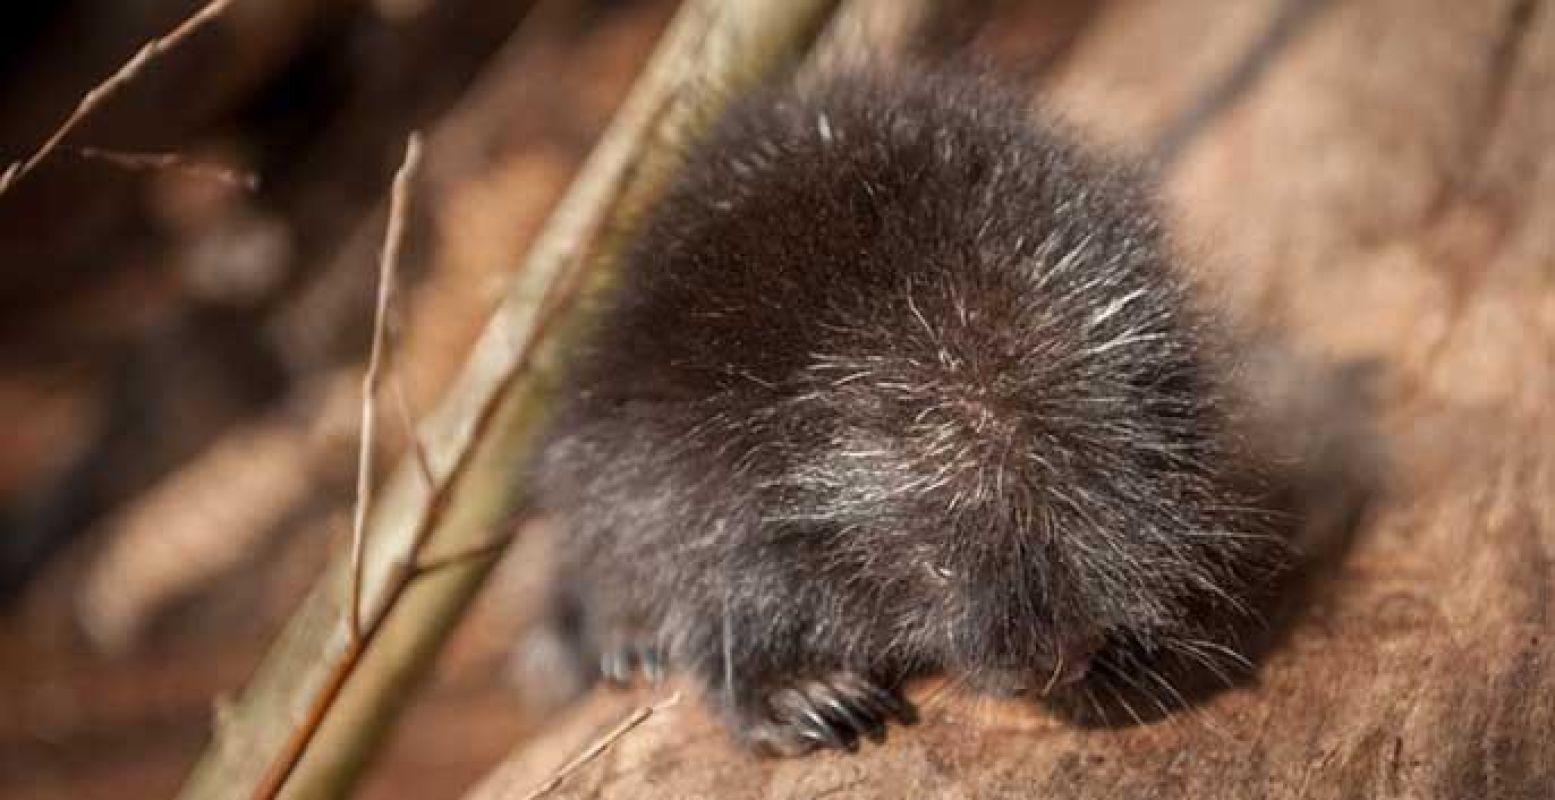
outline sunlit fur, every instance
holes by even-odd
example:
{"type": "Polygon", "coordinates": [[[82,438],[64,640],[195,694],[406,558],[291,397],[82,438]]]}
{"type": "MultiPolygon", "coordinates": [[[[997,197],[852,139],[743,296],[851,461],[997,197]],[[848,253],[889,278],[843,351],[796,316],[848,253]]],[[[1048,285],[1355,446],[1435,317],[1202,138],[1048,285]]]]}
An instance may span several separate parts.
{"type": "Polygon", "coordinates": [[[562,611],[588,655],[631,642],[662,645],[675,665],[697,674],[739,732],[760,723],[766,694],[795,680],[845,669],[891,687],[912,674],[944,670],[990,692],[1043,691],[1084,675],[1112,647],[1136,654],[1198,647],[1214,662],[1209,632],[1241,608],[1249,579],[1272,560],[1245,499],[1232,489],[1217,359],[1167,254],[1146,186],[1128,170],[1084,154],[1012,97],[974,77],[920,76],[846,79],[806,92],[779,91],[743,101],[690,156],[686,170],[629,251],[621,289],[578,365],[536,472],[540,501],[560,518],[563,534],[562,611]]]}

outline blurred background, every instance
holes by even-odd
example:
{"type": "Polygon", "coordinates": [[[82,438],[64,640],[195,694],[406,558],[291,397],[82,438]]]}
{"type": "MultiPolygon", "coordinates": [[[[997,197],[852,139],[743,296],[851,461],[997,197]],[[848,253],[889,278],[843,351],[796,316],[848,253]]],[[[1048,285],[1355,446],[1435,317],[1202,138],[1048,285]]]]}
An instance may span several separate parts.
{"type": "MultiPolygon", "coordinates": [[[[219,20],[152,65],[83,125],[62,149],[0,201],[0,565],[0,797],[162,797],[174,792],[206,740],[218,698],[239,690],[276,631],[349,531],[361,369],[370,333],[374,274],[388,185],[410,129],[424,130],[429,144],[401,277],[395,365],[415,408],[429,408],[453,373],[529,240],[628,86],[675,3],[497,0],[260,0],[238,2],[219,20]],[[155,166],[143,154],[177,153],[180,164],[155,166]]],[[[372,797],[452,796],[518,741],[532,721],[505,677],[507,655],[528,610],[521,576],[500,579],[456,640],[364,795],[372,797]]],[[[193,0],[12,3],[0,32],[0,158],[7,162],[31,151],[94,83],[201,5],[193,0]]],[[[386,415],[384,470],[400,448],[403,430],[386,415]]]]}
{"type": "MultiPolygon", "coordinates": [[[[389,181],[411,129],[428,135],[392,325],[394,367],[415,410],[434,405],[546,214],[621,99],[676,4],[669,0],[240,0],[220,19],[144,70],[0,201],[0,559],[0,797],[167,797],[198,756],[223,698],[238,691],[279,627],[348,533],[363,362],[369,341],[375,268],[389,181]]],[[[534,580],[517,557],[504,564],[455,638],[364,790],[365,797],[453,796],[476,779],[538,722],[509,675],[512,646],[533,612],[534,580]]],[[[31,153],[92,85],[201,5],[191,0],[26,2],[12,3],[0,32],[0,161],[31,153]]],[[[1024,76],[1038,76],[1079,30],[1090,3],[1013,4],[979,44],[1024,76]]],[[[398,419],[385,415],[381,467],[387,468],[404,443],[398,419]]]]}

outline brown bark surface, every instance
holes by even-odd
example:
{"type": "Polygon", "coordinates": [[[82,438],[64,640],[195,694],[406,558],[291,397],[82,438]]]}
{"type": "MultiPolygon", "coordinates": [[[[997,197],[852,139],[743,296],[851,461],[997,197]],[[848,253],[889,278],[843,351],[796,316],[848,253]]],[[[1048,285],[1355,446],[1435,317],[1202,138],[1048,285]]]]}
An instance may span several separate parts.
{"type": "MultiPolygon", "coordinates": [[[[681,703],[657,712],[571,775],[548,796],[579,798],[1019,797],[1286,798],[1555,798],[1555,629],[1555,6],[1533,0],[1369,0],[1225,3],[1213,0],[1112,3],[1095,15],[1054,15],[1077,27],[1050,37],[1063,45],[1040,73],[1046,100],[1092,141],[1160,158],[1164,193],[1180,240],[1228,313],[1277,333],[1298,357],[1335,369],[1364,363],[1375,441],[1341,441],[1347,448],[1380,452],[1369,501],[1355,522],[1316,551],[1250,681],[1148,723],[1081,729],[1035,706],[947,694],[924,703],[924,721],[854,755],[823,754],[790,761],[759,760],[733,747],[690,688],[681,703]]],[[[503,764],[475,793],[481,797],[523,797],[633,709],[662,695],[592,696],[503,764]]],[[[1349,515],[1358,479],[1353,471],[1329,475],[1308,513],[1308,533],[1349,515]]]]}

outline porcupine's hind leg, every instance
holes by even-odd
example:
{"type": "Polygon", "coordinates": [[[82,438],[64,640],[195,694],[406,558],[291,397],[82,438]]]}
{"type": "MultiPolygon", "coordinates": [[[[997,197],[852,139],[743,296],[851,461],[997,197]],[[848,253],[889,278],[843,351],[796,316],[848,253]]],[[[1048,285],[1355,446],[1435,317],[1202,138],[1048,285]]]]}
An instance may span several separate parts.
{"type": "Polygon", "coordinates": [[[797,756],[822,748],[856,750],[860,740],[883,741],[888,723],[913,724],[917,713],[900,693],[900,679],[864,665],[847,665],[839,653],[830,651],[811,634],[816,621],[801,609],[819,607],[811,598],[783,594],[782,587],[746,586],[741,593],[749,602],[732,604],[744,607],[703,609],[696,628],[680,638],[677,654],[701,683],[706,697],[740,741],[762,755],[797,756]]]}
{"type": "Polygon", "coordinates": [[[630,686],[638,673],[651,684],[663,681],[668,667],[663,644],[654,625],[641,610],[623,608],[610,597],[593,589],[597,586],[573,570],[563,570],[553,591],[549,625],[567,647],[575,667],[589,684],[602,680],[615,687],[630,686]]]}

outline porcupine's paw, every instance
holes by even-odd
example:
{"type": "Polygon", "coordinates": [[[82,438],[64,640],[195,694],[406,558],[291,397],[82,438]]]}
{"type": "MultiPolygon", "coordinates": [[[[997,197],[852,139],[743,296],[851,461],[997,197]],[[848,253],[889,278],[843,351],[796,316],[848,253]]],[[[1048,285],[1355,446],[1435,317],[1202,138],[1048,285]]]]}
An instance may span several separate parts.
{"type": "Polygon", "coordinates": [[[836,672],[823,678],[795,680],[767,694],[765,700],[765,715],[746,724],[740,734],[760,753],[777,756],[797,756],[825,747],[855,751],[862,736],[878,743],[884,741],[887,722],[911,724],[917,721],[916,710],[894,691],[882,687],[852,672],[836,672]]]}
{"type": "Polygon", "coordinates": [[[648,683],[656,685],[663,681],[666,671],[666,662],[662,648],[645,637],[621,637],[602,649],[599,666],[600,674],[604,681],[613,686],[623,688],[631,685],[636,674],[641,673],[648,683]]]}

